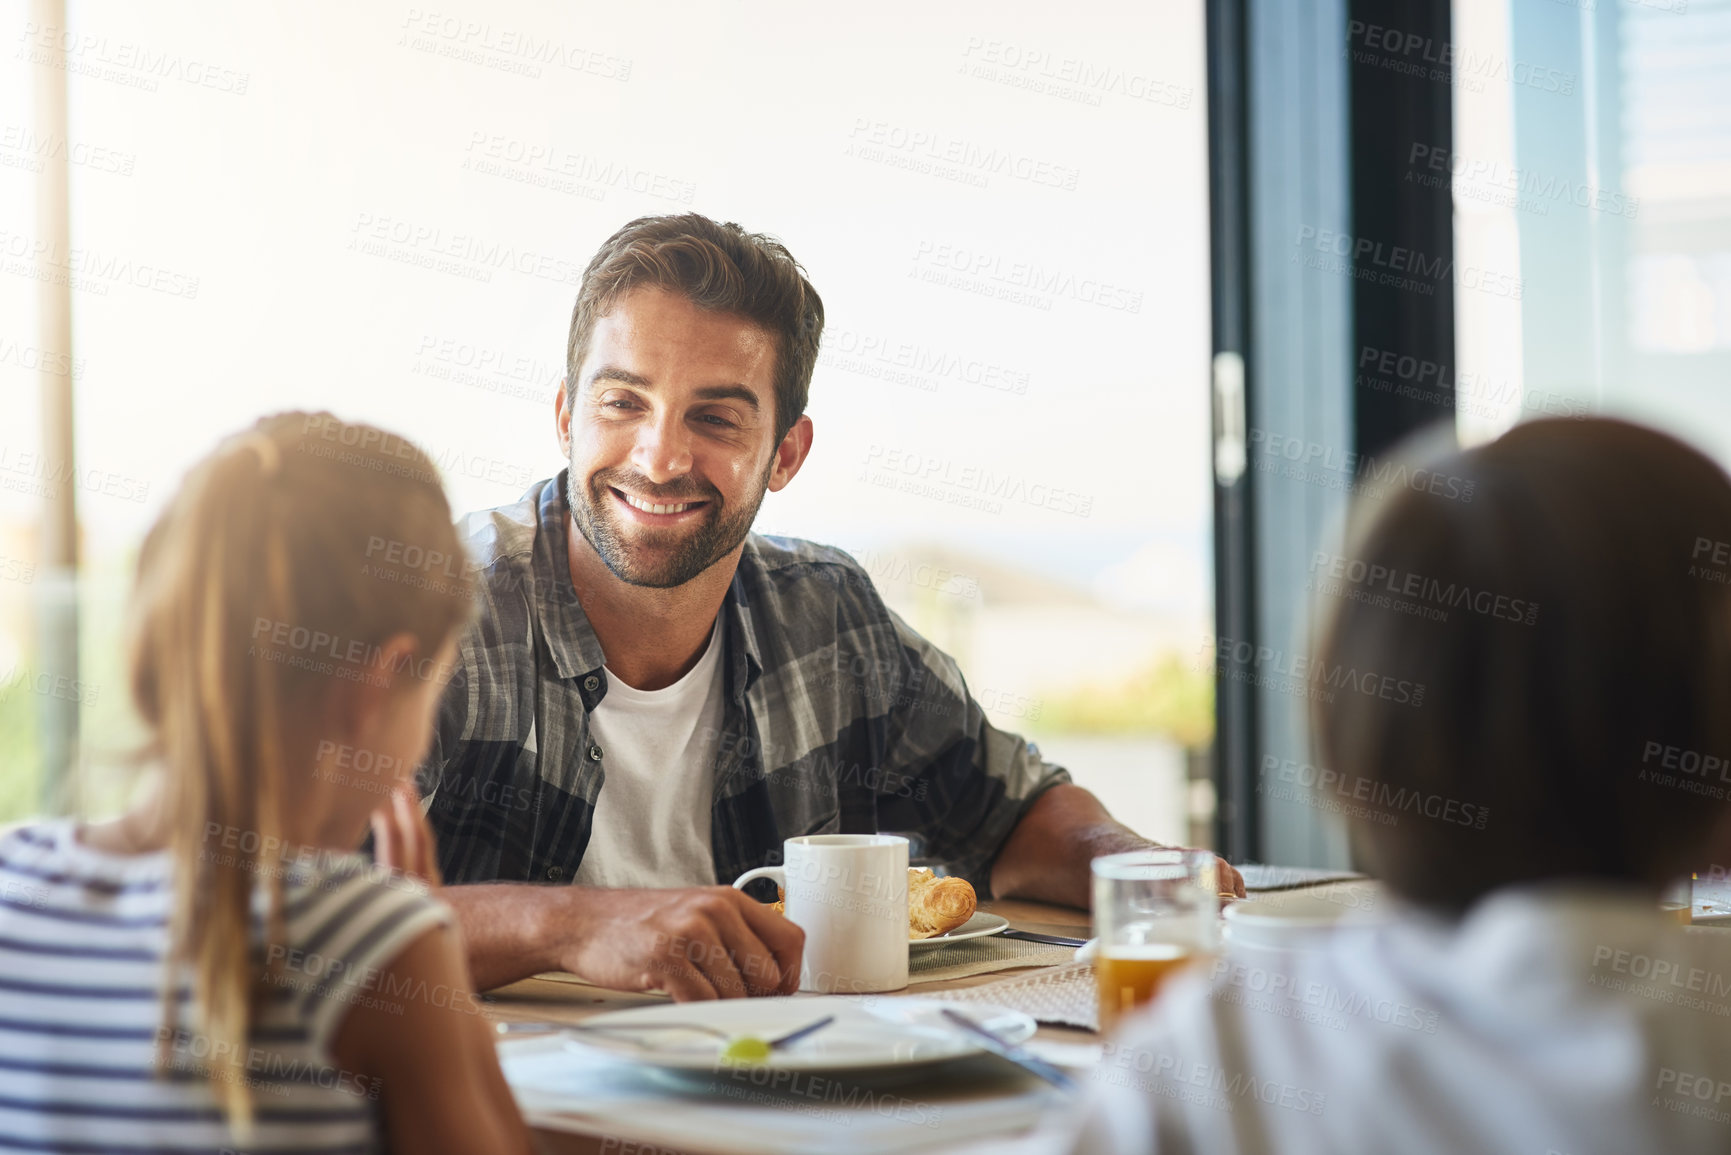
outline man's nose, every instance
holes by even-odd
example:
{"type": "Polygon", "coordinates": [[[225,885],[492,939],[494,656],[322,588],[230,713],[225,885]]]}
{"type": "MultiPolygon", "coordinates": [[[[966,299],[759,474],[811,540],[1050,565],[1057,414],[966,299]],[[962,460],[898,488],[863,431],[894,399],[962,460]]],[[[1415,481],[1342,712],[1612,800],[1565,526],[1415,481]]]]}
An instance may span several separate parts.
{"type": "Polygon", "coordinates": [[[692,466],[689,431],[673,413],[664,413],[640,426],[632,455],[632,464],[650,481],[661,484],[689,474],[692,466]]]}

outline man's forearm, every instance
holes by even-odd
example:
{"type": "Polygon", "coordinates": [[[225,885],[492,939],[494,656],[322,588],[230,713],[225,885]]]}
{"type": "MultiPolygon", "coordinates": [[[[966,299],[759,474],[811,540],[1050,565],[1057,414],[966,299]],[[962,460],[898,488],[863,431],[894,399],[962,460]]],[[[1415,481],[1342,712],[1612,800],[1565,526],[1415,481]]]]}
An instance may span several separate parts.
{"type": "Polygon", "coordinates": [[[992,870],[991,883],[994,897],[1031,899],[1087,909],[1090,905],[1090,861],[1100,855],[1148,848],[1158,845],[1117,822],[1090,792],[1073,784],[1061,784],[1044,791],[1022,817],[1001,850],[992,870]]]}
{"type": "Polygon", "coordinates": [[[561,916],[567,888],[515,883],[494,883],[445,886],[436,893],[457,912],[466,948],[474,989],[483,991],[559,967],[558,940],[551,924],[561,916]]]}

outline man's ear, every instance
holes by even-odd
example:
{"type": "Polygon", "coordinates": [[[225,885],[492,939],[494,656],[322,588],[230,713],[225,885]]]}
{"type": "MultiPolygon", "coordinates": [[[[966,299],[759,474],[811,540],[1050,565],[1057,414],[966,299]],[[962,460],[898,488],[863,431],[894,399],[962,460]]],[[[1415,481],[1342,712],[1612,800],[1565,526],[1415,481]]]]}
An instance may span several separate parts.
{"type": "Polygon", "coordinates": [[[789,430],[775,451],[775,457],[768,481],[768,491],[778,492],[788,484],[799,471],[811,450],[814,432],[813,424],[809,416],[802,415],[789,430]]]}
{"type": "Polygon", "coordinates": [[[570,429],[571,414],[570,401],[567,390],[567,380],[562,378],[555,397],[556,434],[563,455],[569,460],[571,450],[570,429]]]}

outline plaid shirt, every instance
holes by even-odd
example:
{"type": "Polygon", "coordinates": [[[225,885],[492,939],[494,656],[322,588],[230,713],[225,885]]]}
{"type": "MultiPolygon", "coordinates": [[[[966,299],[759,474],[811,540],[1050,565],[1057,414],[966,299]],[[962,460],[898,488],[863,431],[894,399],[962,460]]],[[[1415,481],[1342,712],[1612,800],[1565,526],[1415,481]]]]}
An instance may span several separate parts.
{"type": "MultiPolygon", "coordinates": [[[[967,878],[983,896],[997,852],[1033,798],[1070,775],[1041,759],[1034,745],[991,726],[953,662],[886,608],[862,567],[839,549],[751,534],[722,606],[724,714],[713,766],[712,877],[692,883],[726,883],[753,867],[781,864],[783,839],[804,834],[892,832],[909,835],[912,858],[967,878]]],[[[513,505],[469,515],[462,526],[476,568],[481,613],[462,644],[459,665],[441,702],[436,735],[419,780],[446,881],[571,881],[586,851],[607,758],[590,734],[590,714],[608,691],[602,651],[573,586],[567,559],[568,508],[563,470],[513,505]]]]}

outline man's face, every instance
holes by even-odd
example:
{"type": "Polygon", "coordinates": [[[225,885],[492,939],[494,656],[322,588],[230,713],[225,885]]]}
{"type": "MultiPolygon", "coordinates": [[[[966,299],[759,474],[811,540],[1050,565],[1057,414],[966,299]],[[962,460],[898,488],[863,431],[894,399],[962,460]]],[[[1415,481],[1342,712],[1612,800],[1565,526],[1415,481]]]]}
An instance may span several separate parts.
{"type": "Polygon", "coordinates": [[[597,322],[576,380],[561,385],[558,401],[559,431],[569,448],[569,501],[575,526],[615,576],[630,584],[659,588],[680,587],[735,551],[748,533],[767,489],[780,489],[796,472],[810,443],[810,422],[805,417],[779,446],[775,441],[775,337],[747,320],[700,309],[683,296],[653,287],[628,292],[597,322]]]}

